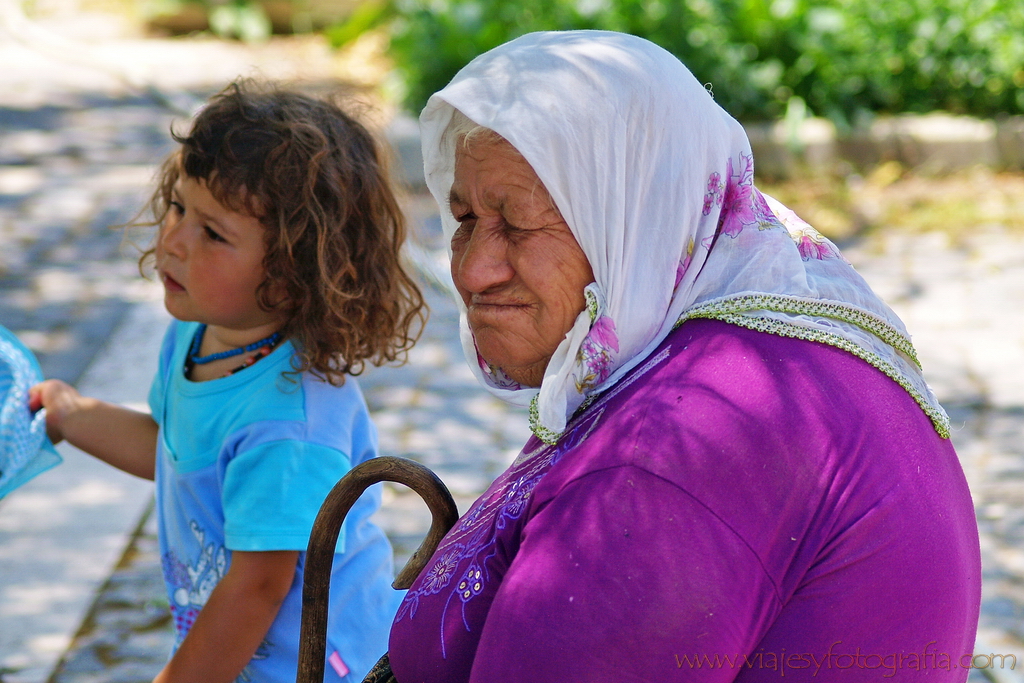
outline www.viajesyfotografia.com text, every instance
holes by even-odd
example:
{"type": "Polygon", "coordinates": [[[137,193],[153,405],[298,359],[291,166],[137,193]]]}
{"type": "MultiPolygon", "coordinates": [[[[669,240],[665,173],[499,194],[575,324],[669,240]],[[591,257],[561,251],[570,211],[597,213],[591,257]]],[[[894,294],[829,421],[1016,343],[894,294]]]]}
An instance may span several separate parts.
{"type": "Polygon", "coordinates": [[[958,656],[934,650],[935,641],[931,641],[919,652],[881,654],[877,653],[865,653],[858,647],[854,652],[834,652],[843,642],[835,641],[827,652],[818,653],[778,651],[774,652],[760,650],[749,654],[694,653],[674,655],[676,666],[681,669],[755,669],[775,671],[783,678],[787,671],[802,672],[813,670],[813,676],[817,676],[821,671],[848,671],[853,672],[878,671],[884,679],[891,677],[901,670],[923,671],[930,669],[938,670],[1004,668],[1015,670],[1017,661],[1016,654],[966,653],[958,656]]]}

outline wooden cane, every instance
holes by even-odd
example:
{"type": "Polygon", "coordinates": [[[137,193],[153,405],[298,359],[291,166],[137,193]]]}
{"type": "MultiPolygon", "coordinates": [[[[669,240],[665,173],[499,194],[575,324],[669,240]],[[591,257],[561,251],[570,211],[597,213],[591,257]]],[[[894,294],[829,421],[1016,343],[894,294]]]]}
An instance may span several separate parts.
{"type": "MultiPolygon", "coordinates": [[[[371,485],[383,481],[392,481],[409,487],[424,499],[432,516],[431,526],[425,538],[392,584],[395,589],[408,589],[430,559],[441,540],[458,519],[457,507],[444,483],[429,469],[411,460],[395,457],[377,457],[355,466],[337,483],[325,500],[314,522],[307,550],[303,586],[297,683],[323,683],[325,668],[330,578],[337,540],[344,518],[363,491],[371,485]]],[[[388,667],[386,654],[373,670],[378,672],[382,665],[388,667]]]]}

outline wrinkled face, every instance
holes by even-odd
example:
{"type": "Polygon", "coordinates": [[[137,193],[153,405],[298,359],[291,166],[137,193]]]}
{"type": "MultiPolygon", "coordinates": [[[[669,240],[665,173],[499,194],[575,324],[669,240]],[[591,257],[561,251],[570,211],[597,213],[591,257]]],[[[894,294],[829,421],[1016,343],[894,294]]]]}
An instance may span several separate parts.
{"type": "Polygon", "coordinates": [[[203,181],[182,175],[173,189],[170,209],[161,227],[156,247],[157,269],[165,290],[165,304],[168,311],[179,320],[204,322],[212,328],[221,328],[242,345],[247,337],[261,338],[265,330],[275,331],[284,321],[280,311],[265,311],[258,305],[256,291],[264,277],[264,228],[256,217],[231,210],[218,202],[203,181]]]}
{"type": "Polygon", "coordinates": [[[550,358],[585,306],[583,289],[594,280],[590,264],[532,167],[507,141],[489,138],[458,145],[450,204],[451,212],[460,225],[452,237],[452,278],[468,310],[468,321],[481,357],[524,386],[539,386],[550,358]]]}

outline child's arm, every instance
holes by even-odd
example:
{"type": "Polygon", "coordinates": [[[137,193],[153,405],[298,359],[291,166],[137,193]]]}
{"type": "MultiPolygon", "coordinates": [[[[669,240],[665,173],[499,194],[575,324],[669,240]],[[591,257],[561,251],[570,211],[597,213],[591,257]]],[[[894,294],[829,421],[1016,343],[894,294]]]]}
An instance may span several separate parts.
{"type": "Polygon", "coordinates": [[[54,443],[65,440],[84,451],[126,472],[150,480],[154,479],[156,444],[158,427],[155,421],[147,414],[80,395],[74,388],[58,380],[48,380],[30,389],[30,409],[47,408],[47,432],[54,443]]]}
{"type": "Polygon", "coordinates": [[[251,552],[233,551],[228,572],[216,586],[175,655],[152,683],[232,683],[252,658],[275,618],[282,602],[287,595],[294,579],[298,551],[279,551],[251,552]]]}

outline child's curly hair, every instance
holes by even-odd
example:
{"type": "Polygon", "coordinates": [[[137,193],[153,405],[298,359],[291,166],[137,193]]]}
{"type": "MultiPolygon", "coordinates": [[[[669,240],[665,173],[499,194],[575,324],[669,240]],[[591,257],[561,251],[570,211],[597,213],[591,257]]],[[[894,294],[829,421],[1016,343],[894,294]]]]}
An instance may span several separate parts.
{"type": "MultiPolygon", "coordinates": [[[[290,317],[281,333],[297,347],[296,372],[309,371],[334,385],[344,384],[345,374],[360,375],[367,360],[376,365],[402,358],[419,336],[425,320],[425,305],[418,287],[400,263],[399,249],[406,236],[405,220],[389,185],[384,160],[370,132],[336,104],[279,88],[240,81],[214,96],[195,118],[187,136],[171,135],[182,147],[164,162],[150,206],[156,226],[163,224],[171,203],[172,191],[181,174],[204,181],[215,198],[226,207],[258,217],[265,230],[265,278],[257,289],[257,302],[267,311],[274,307],[270,292],[284,290],[290,317]]],[[[154,256],[152,247],[141,256],[140,268],[154,256]]]]}

